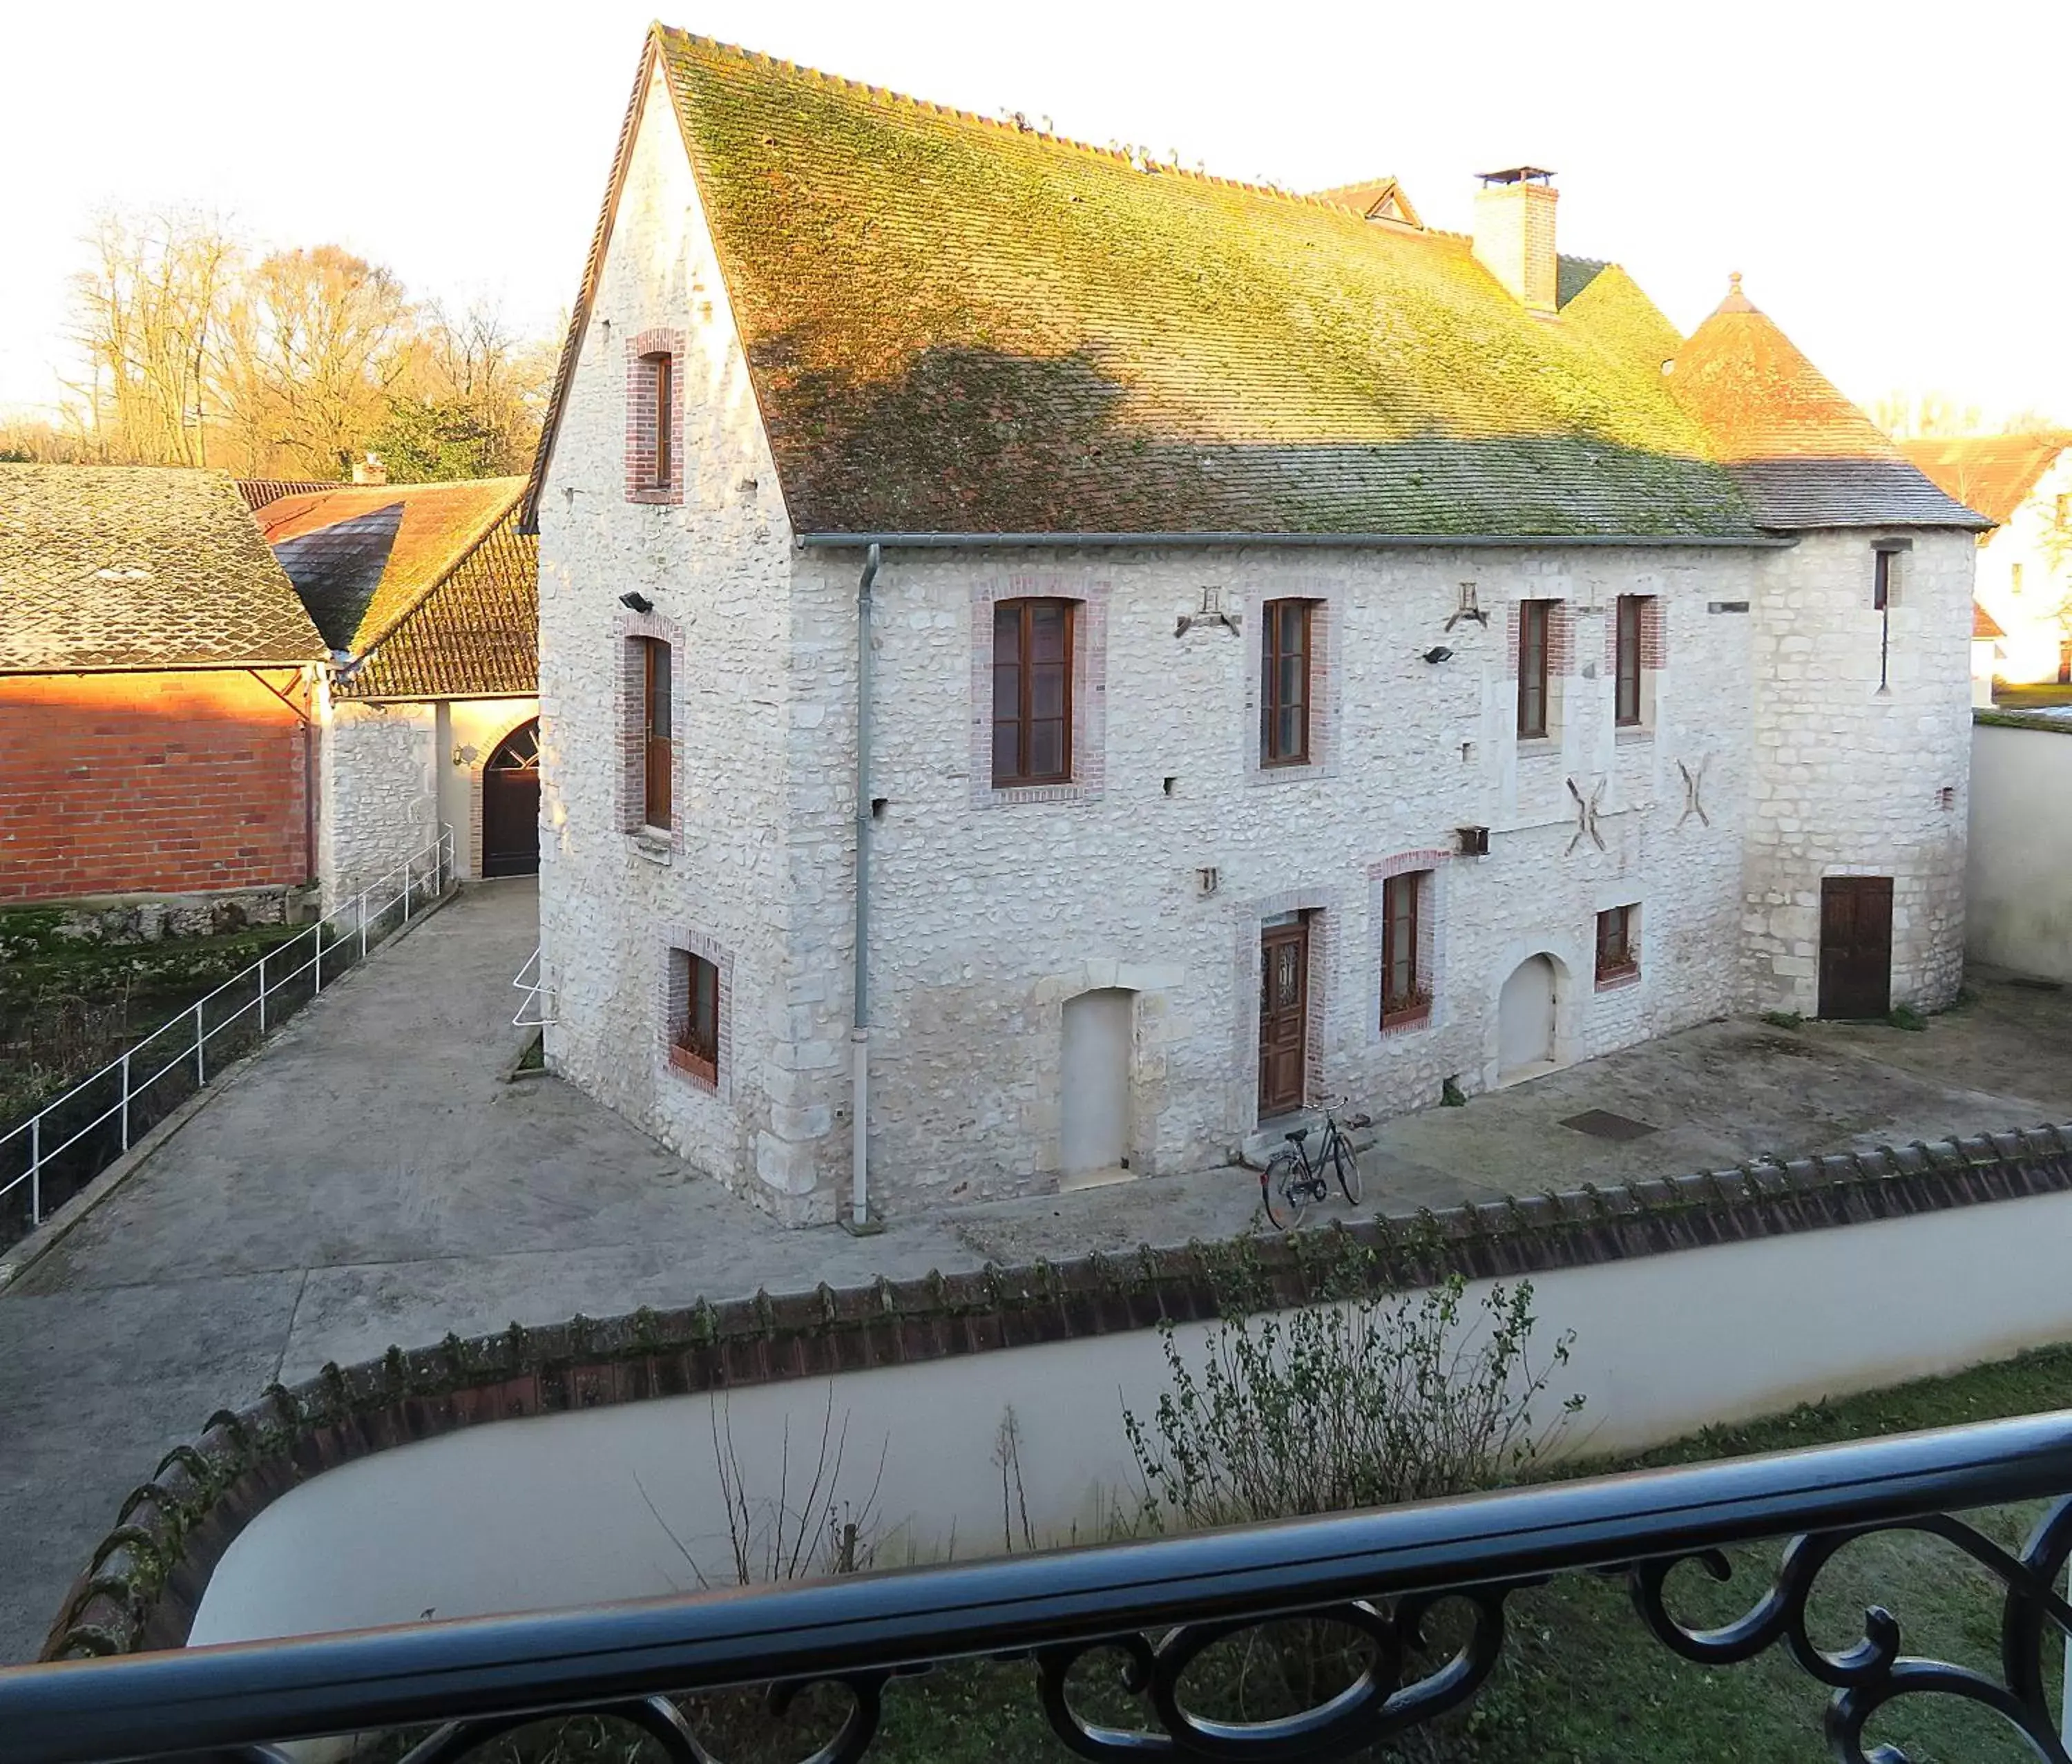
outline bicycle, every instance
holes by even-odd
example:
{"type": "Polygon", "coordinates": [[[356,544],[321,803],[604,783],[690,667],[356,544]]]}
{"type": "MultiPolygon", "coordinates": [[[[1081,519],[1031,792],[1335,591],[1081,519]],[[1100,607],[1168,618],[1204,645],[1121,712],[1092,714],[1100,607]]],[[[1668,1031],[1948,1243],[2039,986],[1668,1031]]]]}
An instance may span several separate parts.
{"type": "Polygon", "coordinates": [[[1326,1107],[1322,1140],[1314,1162],[1305,1145],[1312,1129],[1305,1128],[1287,1132],[1285,1147],[1273,1155],[1260,1174],[1261,1200],[1268,1219],[1279,1231],[1291,1231],[1300,1224],[1311,1203],[1324,1202],[1328,1194],[1327,1175],[1334,1175],[1348,1206],[1359,1206],[1363,1190],[1357,1159],[1345,1133],[1370,1125],[1371,1116],[1348,1116],[1342,1129],[1335,1114],[1346,1100],[1326,1107]]]}

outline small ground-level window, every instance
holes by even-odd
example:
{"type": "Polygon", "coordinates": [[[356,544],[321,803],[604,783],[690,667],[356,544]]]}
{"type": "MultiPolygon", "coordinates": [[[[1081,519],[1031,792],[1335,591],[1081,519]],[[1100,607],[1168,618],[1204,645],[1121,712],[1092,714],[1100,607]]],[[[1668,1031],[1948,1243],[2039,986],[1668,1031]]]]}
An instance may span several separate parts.
{"type": "Polygon", "coordinates": [[[1429,871],[1416,871],[1389,877],[1383,883],[1383,968],[1380,1023],[1384,1030],[1422,1021],[1429,1016],[1433,992],[1420,953],[1423,911],[1429,871]]]}
{"type": "Polygon", "coordinates": [[[720,972],[715,964],[695,953],[680,950],[671,952],[671,1063],[710,1083],[717,1083],[720,1053],[720,972]]]}
{"type": "Polygon", "coordinates": [[[1596,978],[1599,985],[1635,977],[1638,972],[1638,907],[1628,903],[1599,911],[1597,921],[1596,978]]]}

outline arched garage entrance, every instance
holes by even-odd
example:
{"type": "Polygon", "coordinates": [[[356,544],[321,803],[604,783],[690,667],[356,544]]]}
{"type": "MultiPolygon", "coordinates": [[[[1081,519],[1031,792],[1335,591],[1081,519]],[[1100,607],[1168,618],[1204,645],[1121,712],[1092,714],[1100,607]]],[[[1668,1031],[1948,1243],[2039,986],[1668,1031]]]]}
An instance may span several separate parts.
{"type": "Polygon", "coordinates": [[[1509,1083],[1552,1069],[1556,1061],[1556,969],[1552,958],[1540,953],[1523,960],[1503,984],[1498,1005],[1498,1082],[1509,1083]]]}
{"type": "Polygon", "coordinates": [[[505,737],[485,763],[483,775],[483,876],[491,878],[535,874],[539,868],[539,834],[540,787],[538,722],[534,718],[505,737]]]}

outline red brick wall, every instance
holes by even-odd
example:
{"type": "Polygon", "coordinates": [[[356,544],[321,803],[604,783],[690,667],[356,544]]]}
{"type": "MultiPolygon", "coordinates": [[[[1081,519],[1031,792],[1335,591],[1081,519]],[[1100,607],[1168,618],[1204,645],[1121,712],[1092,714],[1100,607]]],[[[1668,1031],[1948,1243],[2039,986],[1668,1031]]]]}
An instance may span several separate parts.
{"type": "MultiPolygon", "coordinates": [[[[0,677],[0,902],[59,898],[99,893],[202,890],[301,882],[309,878],[304,738],[299,718],[261,681],[240,671],[0,677]]],[[[266,677],[288,690],[294,675],[276,668],[266,677]]]]}

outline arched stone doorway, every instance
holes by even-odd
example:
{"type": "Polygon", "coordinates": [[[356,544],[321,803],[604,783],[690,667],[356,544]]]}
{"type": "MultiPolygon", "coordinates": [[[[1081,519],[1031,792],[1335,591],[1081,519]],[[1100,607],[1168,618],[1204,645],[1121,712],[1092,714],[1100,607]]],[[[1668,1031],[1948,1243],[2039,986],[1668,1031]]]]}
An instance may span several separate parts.
{"type": "Polygon", "coordinates": [[[505,736],[485,763],[482,778],[483,800],[482,874],[485,878],[536,874],[539,868],[539,813],[540,810],[539,726],[536,717],[505,736]]]}
{"type": "Polygon", "coordinates": [[[1511,1083],[1552,1069],[1556,1062],[1557,971],[1554,961],[1544,953],[1532,956],[1520,963],[1503,984],[1498,1002],[1498,1083],[1511,1083]]]}

